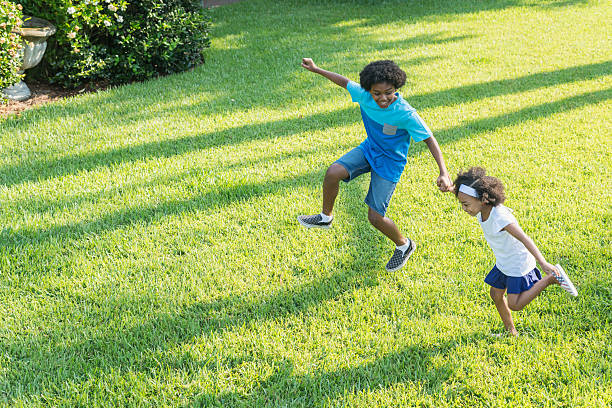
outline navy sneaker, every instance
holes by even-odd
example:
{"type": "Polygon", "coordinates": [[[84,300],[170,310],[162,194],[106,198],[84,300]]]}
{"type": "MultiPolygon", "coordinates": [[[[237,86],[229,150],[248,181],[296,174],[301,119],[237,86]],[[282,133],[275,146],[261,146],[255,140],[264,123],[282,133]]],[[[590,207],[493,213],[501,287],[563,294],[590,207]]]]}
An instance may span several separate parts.
{"type": "Polygon", "coordinates": [[[332,223],[333,219],[327,222],[323,222],[321,214],[317,214],[315,215],[301,215],[297,217],[300,224],[307,228],[322,228],[326,229],[330,228],[332,223]]]}
{"type": "Polygon", "coordinates": [[[386,270],[390,272],[396,271],[402,268],[405,264],[411,255],[414,251],[416,247],[415,243],[409,239],[409,247],[403,252],[399,249],[396,248],[391,258],[388,262],[386,266],[386,270]]]}

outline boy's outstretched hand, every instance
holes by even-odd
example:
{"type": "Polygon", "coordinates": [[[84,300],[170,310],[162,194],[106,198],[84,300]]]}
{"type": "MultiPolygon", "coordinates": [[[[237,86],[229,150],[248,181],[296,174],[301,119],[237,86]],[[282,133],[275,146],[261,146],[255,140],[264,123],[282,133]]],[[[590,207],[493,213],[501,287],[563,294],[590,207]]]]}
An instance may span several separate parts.
{"type": "Polygon", "coordinates": [[[318,68],[315,64],[311,58],[303,58],[302,61],[301,66],[306,69],[310,71],[313,71],[318,68]]]}
{"type": "Polygon", "coordinates": [[[449,192],[453,191],[454,186],[450,178],[447,174],[442,174],[437,178],[436,183],[438,187],[441,192],[449,192]]]}
{"type": "Polygon", "coordinates": [[[346,89],[349,79],[337,73],[321,69],[315,64],[311,58],[303,58],[302,61],[301,66],[306,69],[310,71],[321,75],[331,81],[337,85],[342,87],[346,89]]]}

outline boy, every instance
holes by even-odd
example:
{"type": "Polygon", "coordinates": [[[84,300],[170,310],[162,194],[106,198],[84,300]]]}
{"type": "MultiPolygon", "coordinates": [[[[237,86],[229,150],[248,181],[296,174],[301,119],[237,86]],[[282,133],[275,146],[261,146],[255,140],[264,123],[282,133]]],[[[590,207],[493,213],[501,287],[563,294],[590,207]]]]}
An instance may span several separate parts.
{"type": "Polygon", "coordinates": [[[377,229],[396,244],[396,248],[386,267],[387,271],[395,271],[402,268],[416,247],[413,241],[404,237],[392,220],[385,216],[389,202],[406,164],[411,137],[415,142],[423,140],[427,145],[439,168],[437,184],[442,192],[450,191],[452,184],[438,144],[430,130],[411,106],[396,91],[405,84],[406,74],[393,61],[387,60],[371,62],[360,73],[360,85],[339,74],[321,69],[309,58],[303,58],[301,66],[308,70],[321,75],[349,91],[353,102],[359,103],[367,137],[360,145],[344,155],[328,168],[323,183],[323,198],[322,213],[313,215],[302,215],[297,218],[300,224],[308,228],[330,228],[333,218],[332,213],[335,200],[338,193],[340,180],[347,182],[366,172],[371,172],[370,186],[365,202],[368,206],[368,220],[377,229]]]}

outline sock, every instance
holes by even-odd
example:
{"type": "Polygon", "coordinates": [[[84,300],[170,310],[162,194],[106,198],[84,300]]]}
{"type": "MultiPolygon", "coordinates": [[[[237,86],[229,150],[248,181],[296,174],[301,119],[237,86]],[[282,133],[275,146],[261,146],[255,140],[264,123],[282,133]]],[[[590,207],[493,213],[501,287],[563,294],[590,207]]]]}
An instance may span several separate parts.
{"type": "Polygon", "coordinates": [[[410,245],[410,239],[408,239],[406,243],[406,244],[400,246],[396,246],[396,248],[402,251],[403,254],[409,247],[410,245]]]}
{"type": "Polygon", "coordinates": [[[333,216],[329,216],[323,213],[320,213],[320,214],[322,218],[322,222],[326,222],[326,223],[332,220],[333,218],[333,216]]]}

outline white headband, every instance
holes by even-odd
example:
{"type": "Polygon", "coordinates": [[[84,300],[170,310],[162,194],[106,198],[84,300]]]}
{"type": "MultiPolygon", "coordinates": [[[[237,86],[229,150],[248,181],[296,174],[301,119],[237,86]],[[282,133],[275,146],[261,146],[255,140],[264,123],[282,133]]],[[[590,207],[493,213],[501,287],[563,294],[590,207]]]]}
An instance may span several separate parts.
{"type": "Polygon", "coordinates": [[[461,192],[465,194],[475,198],[479,198],[479,194],[478,193],[474,188],[464,184],[461,184],[459,187],[459,192],[461,192]]]}

